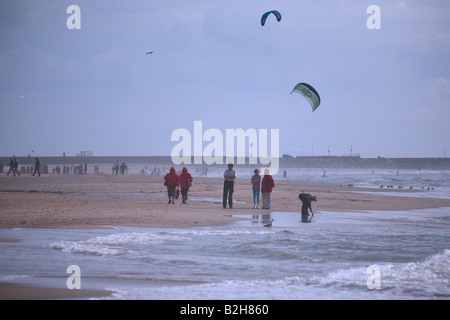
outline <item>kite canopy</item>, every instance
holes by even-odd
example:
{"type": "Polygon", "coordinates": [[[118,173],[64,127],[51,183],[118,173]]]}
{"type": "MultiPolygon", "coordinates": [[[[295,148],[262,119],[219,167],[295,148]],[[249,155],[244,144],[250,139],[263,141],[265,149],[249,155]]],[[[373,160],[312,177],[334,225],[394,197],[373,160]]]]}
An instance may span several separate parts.
{"type": "Polygon", "coordinates": [[[304,83],[298,83],[294,88],[291,93],[291,94],[294,92],[298,93],[302,95],[308,100],[311,105],[312,109],[312,111],[315,111],[319,106],[321,101],[318,93],[313,87],[308,84],[304,83]]]}
{"type": "Polygon", "coordinates": [[[274,10],[264,13],[263,16],[261,18],[261,25],[264,26],[267,18],[270,14],[274,14],[278,22],[281,21],[282,18],[280,13],[278,11],[274,10]]]}

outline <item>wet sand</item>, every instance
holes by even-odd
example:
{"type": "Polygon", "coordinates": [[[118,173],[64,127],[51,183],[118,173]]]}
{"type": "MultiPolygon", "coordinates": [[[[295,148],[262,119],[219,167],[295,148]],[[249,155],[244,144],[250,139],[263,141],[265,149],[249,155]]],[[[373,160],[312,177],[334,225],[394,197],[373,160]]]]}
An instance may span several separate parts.
{"type": "MultiPolygon", "coordinates": [[[[229,215],[260,214],[270,210],[253,209],[251,185],[248,179],[238,179],[235,188],[234,199],[242,203],[235,203],[233,210],[223,209],[221,200],[222,196],[223,180],[219,178],[194,178],[194,184],[189,193],[191,197],[214,198],[201,201],[188,200],[188,204],[182,204],[180,199],[169,205],[162,177],[130,175],[126,176],[98,175],[43,175],[39,177],[26,176],[14,177],[2,174],[0,178],[0,229],[25,228],[97,228],[112,226],[159,227],[177,228],[182,227],[225,225],[235,219],[229,215]],[[144,195],[140,197],[113,195],[119,193],[127,194],[136,193],[144,195]],[[92,195],[92,193],[110,194],[112,195],[92,195]]],[[[442,207],[450,207],[450,199],[437,199],[402,197],[397,195],[401,190],[393,190],[397,196],[376,195],[379,190],[386,194],[387,189],[373,189],[371,194],[352,193],[358,190],[367,191],[371,190],[333,184],[296,181],[277,181],[272,196],[272,207],[270,211],[277,212],[300,212],[301,203],[298,199],[299,192],[307,192],[318,196],[318,201],[313,204],[313,209],[320,215],[320,211],[335,212],[372,211],[389,211],[419,209],[442,207]]]]}

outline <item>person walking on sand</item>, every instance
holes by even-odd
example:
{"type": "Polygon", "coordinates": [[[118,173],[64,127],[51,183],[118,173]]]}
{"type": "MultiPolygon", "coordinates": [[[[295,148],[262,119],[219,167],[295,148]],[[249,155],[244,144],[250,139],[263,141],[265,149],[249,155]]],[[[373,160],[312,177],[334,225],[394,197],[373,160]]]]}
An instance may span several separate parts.
{"type": "Polygon", "coordinates": [[[18,161],[16,157],[14,155],[13,158],[13,173],[15,177],[15,173],[17,173],[20,177],[19,166],[18,161]]]}
{"type": "Polygon", "coordinates": [[[257,169],[254,170],[254,175],[252,176],[251,181],[253,193],[253,201],[254,205],[253,207],[254,209],[258,209],[259,208],[260,198],[261,181],[261,177],[259,174],[259,170],[257,169]]]}
{"type": "Polygon", "coordinates": [[[15,177],[14,164],[14,162],[12,157],[10,157],[9,168],[10,166],[8,173],[7,171],[7,175],[8,177],[11,172],[12,172],[15,177]]]}
{"type": "Polygon", "coordinates": [[[229,208],[232,209],[233,207],[233,201],[232,196],[234,192],[234,185],[236,177],[236,172],[233,168],[233,164],[229,162],[228,167],[228,168],[224,173],[224,177],[223,200],[223,208],[226,208],[227,203],[227,199],[228,201],[229,208]]]}
{"type": "Polygon", "coordinates": [[[40,176],[40,162],[38,158],[36,156],[35,161],[35,166],[34,171],[32,175],[33,176],[35,176],[36,172],[38,173],[38,176],[40,176]]]}
{"type": "Polygon", "coordinates": [[[113,175],[116,174],[114,175],[118,175],[119,170],[120,166],[120,164],[119,160],[116,160],[116,161],[113,166],[113,175]]]}
{"type": "Polygon", "coordinates": [[[182,203],[185,204],[187,203],[188,193],[190,187],[192,186],[193,178],[186,167],[184,167],[180,176],[180,186],[182,198],[182,203]]]}
{"type": "Polygon", "coordinates": [[[273,178],[270,174],[269,169],[265,169],[264,176],[262,180],[261,187],[262,198],[263,202],[262,209],[270,209],[271,207],[271,195],[272,191],[275,186],[275,184],[273,178]]]}
{"type": "Polygon", "coordinates": [[[317,201],[317,197],[307,193],[300,193],[298,197],[302,202],[302,222],[305,223],[310,223],[314,215],[311,204],[311,201],[317,201]],[[311,213],[311,218],[308,212],[308,208],[309,209],[311,213]]]}
{"type": "Polygon", "coordinates": [[[176,188],[180,183],[180,178],[176,171],[174,167],[170,167],[170,172],[166,174],[164,178],[165,182],[165,184],[167,187],[169,200],[168,204],[172,203],[173,204],[174,204],[175,192],[176,188]]]}

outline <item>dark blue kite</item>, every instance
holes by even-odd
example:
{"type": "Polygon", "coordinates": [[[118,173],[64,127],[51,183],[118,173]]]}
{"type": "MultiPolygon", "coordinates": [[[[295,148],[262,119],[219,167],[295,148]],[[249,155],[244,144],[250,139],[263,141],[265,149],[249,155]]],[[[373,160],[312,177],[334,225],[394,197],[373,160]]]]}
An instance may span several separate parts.
{"type": "Polygon", "coordinates": [[[280,13],[278,11],[274,10],[264,13],[263,16],[261,18],[261,25],[264,26],[267,18],[270,14],[274,14],[278,22],[281,21],[282,18],[280,13]]]}

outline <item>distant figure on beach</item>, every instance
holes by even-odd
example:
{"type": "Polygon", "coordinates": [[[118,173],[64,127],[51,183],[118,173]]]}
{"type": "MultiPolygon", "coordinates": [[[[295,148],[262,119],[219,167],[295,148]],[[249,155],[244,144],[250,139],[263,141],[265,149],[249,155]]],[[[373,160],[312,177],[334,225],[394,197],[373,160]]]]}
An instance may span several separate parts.
{"type": "Polygon", "coordinates": [[[120,164],[119,160],[116,160],[116,161],[113,166],[113,176],[114,174],[118,175],[119,170],[120,166],[120,164]]]}
{"type": "Polygon", "coordinates": [[[310,194],[305,193],[301,193],[298,197],[302,202],[302,222],[305,223],[310,223],[314,215],[311,204],[311,201],[317,201],[317,197],[310,194]],[[311,213],[311,218],[308,212],[309,209],[311,213]]]}
{"type": "Polygon", "coordinates": [[[182,198],[182,203],[185,204],[187,203],[188,195],[189,188],[192,186],[193,178],[186,167],[184,167],[180,176],[180,186],[182,198]]]}
{"type": "Polygon", "coordinates": [[[287,172],[285,169],[283,172],[283,178],[284,180],[288,180],[287,176],[287,172]]]}
{"type": "Polygon", "coordinates": [[[120,172],[122,176],[123,174],[124,176],[125,172],[127,166],[125,162],[123,160],[120,165],[120,172]]]}
{"type": "Polygon", "coordinates": [[[9,168],[10,166],[8,173],[7,171],[7,175],[8,177],[11,172],[12,172],[15,177],[14,167],[14,163],[12,157],[10,157],[9,168]]]}
{"type": "Polygon", "coordinates": [[[34,171],[32,175],[33,176],[35,176],[36,172],[38,173],[38,176],[40,176],[40,162],[38,158],[36,156],[35,160],[35,164],[34,171]]]}
{"type": "Polygon", "coordinates": [[[176,171],[174,167],[170,167],[170,172],[166,174],[164,178],[165,182],[165,184],[167,187],[169,200],[168,204],[172,203],[173,204],[174,204],[175,192],[176,188],[180,183],[180,178],[176,171]]]}
{"type": "Polygon", "coordinates": [[[233,168],[234,165],[231,163],[228,164],[228,168],[224,173],[224,177],[223,200],[223,208],[226,208],[227,204],[227,199],[230,210],[231,209],[233,208],[233,200],[232,198],[234,190],[234,185],[236,177],[236,172],[233,168]]]}
{"type": "Polygon", "coordinates": [[[261,188],[262,198],[263,202],[262,209],[270,209],[271,207],[271,195],[272,191],[275,186],[274,180],[270,173],[269,169],[265,168],[264,176],[262,180],[261,188]]]}
{"type": "Polygon", "coordinates": [[[10,162],[9,164],[10,168],[7,174],[7,176],[12,172],[14,177],[16,174],[17,173],[20,177],[20,172],[18,170],[19,165],[17,160],[15,156],[14,155],[11,159],[10,157],[10,162]]]}
{"type": "Polygon", "coordinates": [[[261,180],[261,176],[258,169],[255,169],[254,171],[254,175],[252,176],[251,181],[253,193],[253,201],[254,205],[253,207],[254,209],[258,209],[259,208],[260,198],[261,180]]]}
{"type": "Polygon", "coordinates": [[[19,168],[19,164],[17,159],[14,155],[13,157],[14,165],[14,169],[15,173],[16,173],[20,176],[19,168]]]}

